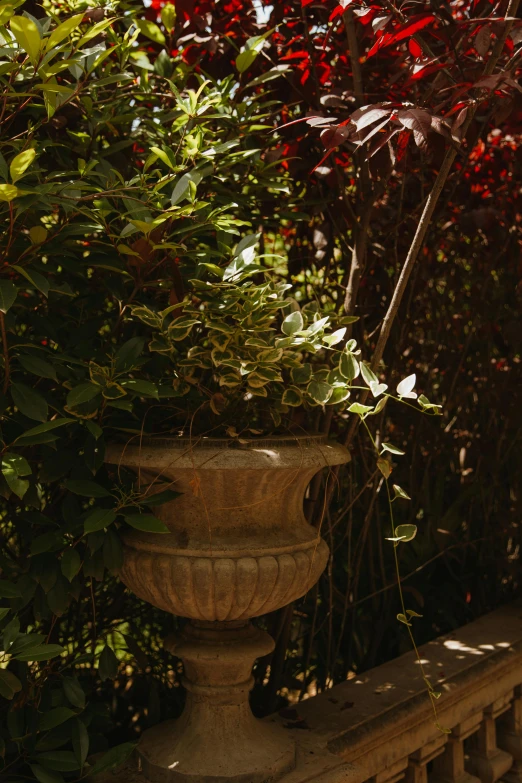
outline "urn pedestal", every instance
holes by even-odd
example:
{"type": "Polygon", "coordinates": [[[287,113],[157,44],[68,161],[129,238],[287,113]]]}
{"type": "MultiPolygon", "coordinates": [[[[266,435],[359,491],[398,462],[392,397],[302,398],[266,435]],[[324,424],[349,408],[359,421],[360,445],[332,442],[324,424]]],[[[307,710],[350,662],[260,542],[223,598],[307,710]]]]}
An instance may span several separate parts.
{"type": "Polygon", "coordinates": [[[308,592],[327,564],[328,548],[315,529],[307,523],[303,510],[304,495],[311,479],[320,469],[349,461],[347,450],[321,436],[256,440],[237,448],[230,440],[207,439],[189,440],[158,438],[127,446],[110,445],[106,461],[131,468],[139,474],[141,484],[159,480],[181,494],[176,499],[161,506],[155,511],[170,529],[168,534],[150,534],[134,531],[126,535],[121,579],[135,594],[158,608],[191,620],[176,638],[167,640],[166,647],[183,660],[187,702],[182,718],[148,729],[140,740],[138,751],[145,777],[153,783],[266,783],[278,780],[295,766],[295,747],[287,734],[253,717],[247,700],[253,683],[251,669],[256,658],[269,654],[275,645],[270,636],[250,623],[251,619],[284,606],[308,592]]]}

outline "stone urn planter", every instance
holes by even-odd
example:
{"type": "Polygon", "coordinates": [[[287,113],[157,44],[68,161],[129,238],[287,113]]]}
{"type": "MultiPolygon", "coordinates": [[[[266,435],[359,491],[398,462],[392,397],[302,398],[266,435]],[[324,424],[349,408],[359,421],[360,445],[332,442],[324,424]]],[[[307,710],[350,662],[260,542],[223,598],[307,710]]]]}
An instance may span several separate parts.
{"type": "Polygon", "coordinates": [[[139,474],[141,484],[159,479],[182,494],[154,510],[171,531],[167,535],[132,531],[124,537],[124,562],[119,577],[135,594],[151,604],[190,621],[174,640],[168,640],[165,646],[183,660],[187,701],[182,717],[147,730],[140,741],[138,751],[144,776],[153,783],[215,783],[234,780],[238,783],[261,783],[278,780],[295,766],[295,747],[287,733],[253,717],[247,700],[253,683],[251,671],[255,659],[271,652],[275,644],[269,635],[249,622],[253,618],[282,607],[305,594],[314,585],[327,563],[328,549],[318,532],[306,522],[303,510],[304,493],[312,477],[323,468],[348,462],[348,450],[319,436],[253,440],[241,447],[226,439],[147,439],[136,445],[110,445],[106,461],[131,468],[139,474]]]}

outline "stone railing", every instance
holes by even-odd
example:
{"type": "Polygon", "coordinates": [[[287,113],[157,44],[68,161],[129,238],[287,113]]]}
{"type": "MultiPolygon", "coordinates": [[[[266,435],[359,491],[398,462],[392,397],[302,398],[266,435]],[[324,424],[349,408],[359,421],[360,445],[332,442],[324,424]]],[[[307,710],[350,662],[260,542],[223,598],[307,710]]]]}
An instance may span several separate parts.
{"type": "Polygon", "coordinates": [[[280,717],[266,718],[283,724],[296,741],[298,749],[296,769],[282,778],[282,783],[397,783],[493,783],[522,783],[522,602],[500,609],[420,648],[423,667],[430,680],[442,694],[437,703],[440,723],[452,733],[444,734],[435,726],[433,712],[414,654],[407,654],[297,705],[300,728],[291,728],[291,722],[280,717]]]}

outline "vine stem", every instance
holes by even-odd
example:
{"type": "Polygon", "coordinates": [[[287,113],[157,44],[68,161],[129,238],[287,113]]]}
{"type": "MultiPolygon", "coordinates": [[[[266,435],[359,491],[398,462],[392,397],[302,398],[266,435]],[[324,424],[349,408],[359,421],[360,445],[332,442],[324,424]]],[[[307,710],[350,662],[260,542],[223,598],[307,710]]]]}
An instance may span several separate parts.
{"type": "MultiPolygon", "coordinates": [[[[399,615],[397,619],[406,626],[415,656],[420,669],[423,680],[425,682],[433,711],[435,726],[444,733],[449,733],[449,731],[441,726],[438,716],[436,705],[436,700],[439,696],[432,686],[426,674],[418,648],[413,634],[409,616],[405,604],[398,554],[398,546],[400,542],[396,541],[392,541],[394,553],[394,560],[396,575],[398,592],[402,613],[403,620],[401,620],[399,615]]],[[[386,487],[390,522],[391,528],[391,538],[395,538],[395,527],[392,502],[393,503],[390,491],[389,478],[383,472],[383,476],[386,487]]],[[[382,456],[371,432],[363,416],[359,416],[362,422],[378,457],[382,456]]]]}

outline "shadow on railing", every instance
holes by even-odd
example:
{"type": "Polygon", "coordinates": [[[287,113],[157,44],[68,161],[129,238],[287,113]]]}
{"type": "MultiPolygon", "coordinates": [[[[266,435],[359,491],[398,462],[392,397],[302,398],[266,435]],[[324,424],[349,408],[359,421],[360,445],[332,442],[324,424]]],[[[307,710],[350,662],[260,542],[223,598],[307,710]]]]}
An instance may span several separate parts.
{"type": "Polygon", "coordinates": [[[294,728],[289,720],[272,716],[266,721],[282,721],[298,742],[298,764],[296,770],[284,777],[282,783],[399,783],[495,783],[500,780],[506,783],[522,783],[522,604],[516,603],[498,610],[420,648],[423,667],[433,686],[442,693],[437,705],[440,723],[452,732],[446,735],[435,727],[432,708],[414,654],[407,654],[297,705],[299,719],[294,728]]]}

